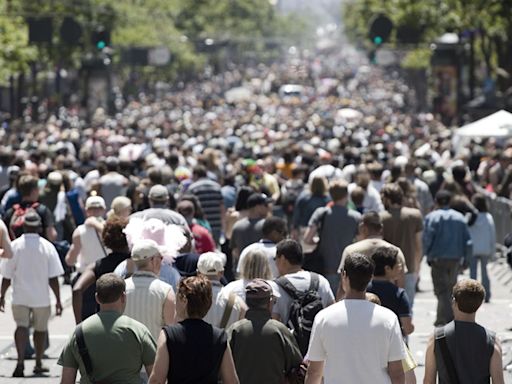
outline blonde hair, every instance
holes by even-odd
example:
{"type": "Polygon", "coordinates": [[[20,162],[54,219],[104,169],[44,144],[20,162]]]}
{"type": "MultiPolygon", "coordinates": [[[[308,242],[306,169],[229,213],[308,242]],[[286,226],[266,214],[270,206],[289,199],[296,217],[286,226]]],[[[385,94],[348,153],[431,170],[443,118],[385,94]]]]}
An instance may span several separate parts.
{"type": "Polygon", "coordinates": [[[118,197],[114,198],[111,204],[111,208],[107,214],[107,219],[109,219],[115,216],[120,216],[122,211],[123,210],[130,207],[131,209],[131,201],[128,197],[122,196],[116,196],[118,197]]]}
{"type": "Polygon", "coordinates": [[[259,250],[250,250],[247,254],[240,269],[241,271],[241,278],[251,280],[258,278],[269,280],[272,279],[272,276],[269,263],[267,256],[263,251],[259,250]]]}

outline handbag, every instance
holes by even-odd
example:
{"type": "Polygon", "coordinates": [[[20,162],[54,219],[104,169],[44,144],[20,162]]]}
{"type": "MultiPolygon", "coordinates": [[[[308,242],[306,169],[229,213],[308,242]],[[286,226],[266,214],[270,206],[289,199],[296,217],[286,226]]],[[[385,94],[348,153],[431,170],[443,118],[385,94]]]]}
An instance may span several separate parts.
{"type": "Polygon", "coordinates": [[[284,384],[304,384],[307,372],[307,366],[305,363],[301,363],[298,367],[295,367],[285,374],[284,384]]]}

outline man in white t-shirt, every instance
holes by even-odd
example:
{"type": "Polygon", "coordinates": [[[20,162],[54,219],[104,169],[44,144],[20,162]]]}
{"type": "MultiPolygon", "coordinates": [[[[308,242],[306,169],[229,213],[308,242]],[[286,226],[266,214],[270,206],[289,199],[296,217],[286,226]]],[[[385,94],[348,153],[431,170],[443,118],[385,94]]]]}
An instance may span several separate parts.
{"type": "Polygon", "coordinates": [[[366,256],[357,253],[347,255],[342,276],[342,283],[346,294],[345,299],[321,311],[316,315],[312,331],[307,357],[310,361],[305,384],[321,384],[323,376],[325,384],[343,383],[404,384],[405,378],[401,360],[405,355],[400,327],[397,316],[388,309],[365,300],[366,288],[374,273],[374,262],[366,256]]]}
{"type": "Polygon", "coordinates": [[[48,372],[48,368],[42,365],[42,361],[50,314],[51,315],[49,285],[56,296],[56,314],[60,316],[62,309],[58,277],[64,273],[57,251],[51,243],[39,235],[42,231],[42,220],[35,210],[28,209],[24,217],[23,230],[24,234],[12,242],[13,258],[2,263],[2,273],[3,277],[0,295],[0,312],[5,311],[5,294],[12,282],[12,314],[17,326],[14,336],[18,357],[17,365],[12,377],[24,377],[24,361],[25,349],[29,333],[29,327],[32,322],[34,329],[34,343],[36,358],[36,362],[33,372],[37,374],[48,372]]]}

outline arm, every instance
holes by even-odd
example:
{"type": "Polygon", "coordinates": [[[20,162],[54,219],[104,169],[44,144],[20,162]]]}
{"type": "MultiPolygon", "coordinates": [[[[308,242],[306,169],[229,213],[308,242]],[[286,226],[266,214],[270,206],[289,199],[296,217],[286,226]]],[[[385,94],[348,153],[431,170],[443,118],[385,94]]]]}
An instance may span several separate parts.
{"type": "Polygon", "coordinates": [[[0,295],[0,312],[5,312],[5,295],[7,290],[11,284],[11,280],[4,277],[2,280],[0,295]]]}
{"type": "Polygon", "coordinates": [[[436,362],[434,351],[435,339],[433,335],[429,340],[425,356],[425,369],[424,384],[436,384],[437,375],[437,371],[436,362]]]}
{"type": "Polygon", "coordinates": [[[56,315],[59,316],[62,314],[62,307],[60,297],[60,289],[59,282],[57,277],[54,277],[49,279],[49,283],[50,287],[54,294],[56,298],[56,315]]]}
{"type": "Polygon", "coordinates": [[[73,384],[76,382],[77,370],[76,368],[67,367],[63,367],[60,384],[73,384]]]}
{"type": "Polygon", "coordinates": [[[323,373],[324,365],[324,361],[310,361],[309,364],[305,380],[305,384],[321,384],[322,382],[323,373]]]}
{"type": "Polygon", "coordinates": [[[314,244],[313,239],[317,233],[318,228],[317,227],[315,224],[310,224],[306,230],[304,237],[304,242],[308,244],[314,244]]]}
{"type": "Polygon", "coordinates": [[[220,368],[220,375],[222,379],[223,384],[239,384],[239,380],[236,372],[234,363],[231,351],[229,344],[228,344],[224,353],[220,368]]]}
{"type": "Polygon", "coordinates": [[[91,268],[88,268],[80,277],[73,287],[72,303],[75,320],[76,324],[80,323],[82,319],[81,313],[82,309],[82,304],[83,292],[95,282],[96,280],[95,274],[91,268]]]}
{"type": "Polygon", "coordinates": [[[422,231],[420,231],[416,233],[415,238],[415,270],[410,272],[412,272],[416,274],[418,274],[421,262],[422,256],[423,258],[422,239],[422,231]]]}
{"type": "Polygon", "coordinates": [[[503,370],[502,361],[502,351],[501,346],[497,338],[494,347],[494,351],[490,363],[490,372],[493,384],[504,384],[503,370]]]}
{"type": "MultiPolygon", "coordinates": [[[[0,226],[1,231],[0,242],[0,258],[12,259],[12,251],[10,239],[8,233],[7,226],[6,228],[4,224],[0,226]]],[[[0,223],[3,224],[3,222],[0,223]]]]}
{"type": "Polygon", "coordinates": [[[404,335],[409,335],[414,332],[415,328],[413,323],[412,322],[412,317],[408,316],[401,316],[400,318],[401,328],[404,335]]]}
{"type": "Polygon", "coordinates": [[[85,225],[94,228],[99,234],[101,239],[101,234],[103,230],[104,227],[104,223],[100,221],[95,217],[90,217],[86,219],[84,223],[85,225]]]}
{"type": "Polygon", "coordinates": [[[68,252],[65,258],[65,261],[68,266],[74,266],[76,263],[79,253],[80,255],[81,247],[81,243],[80,236],[77,230],[76,229],[73,233],[72,238],[72,243],[68,252]]]}
{"type": "Polygon", "coordinates": [[[57,237],[58,235],[54,225],[50,226],[48,226],[45,233],[48,240],[53,242],[57,240],[57,237]]]}
{"type": "Polygon", "coordinates": [[[396,361],[392,361],[388,362],[388,374],[391,380],[392,384],[405,384],[405,374],[403,368],[401,359],[396,361]]]}
{"type": "Polygon", "coordinates": [[[165,325],[168,325],[173,324],[176,322],[175,317],[176,313],[175,296],[173,289],[169,289],[169,292],[164,303],[163,310],[163,317],[165,325]]]}
{"type": "Polygon", "coordinates": [[[157,343],[157,350],[156,355],[155,362],[152,368],[151,375],[149,380],[149,384],[162,384],[166,383],[167,379],[168,372],[170,368],[170,357],[167,349],[165,331],[161,330],[157,343]]]}

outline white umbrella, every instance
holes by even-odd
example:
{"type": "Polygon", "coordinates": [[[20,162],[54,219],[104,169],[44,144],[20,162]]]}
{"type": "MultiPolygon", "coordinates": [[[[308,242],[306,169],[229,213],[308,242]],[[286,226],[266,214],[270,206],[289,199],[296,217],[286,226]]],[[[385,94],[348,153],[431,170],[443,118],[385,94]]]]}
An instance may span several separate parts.
{"type": "Polygon", "coordinates": [[[250,100],[252,96],[252,92],[248,88],[242,87],[235,87],[225,92],[225,98],[228,103],[233,103],[237,102],[250,100]]]}
{"type": "Polygon", "coordinates": [[[507,137],[512,136],[512,114],[504,110],[501,110],[486,117],[466,125],[456,130],[455,135],[462,137],[507,137]]]}

